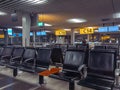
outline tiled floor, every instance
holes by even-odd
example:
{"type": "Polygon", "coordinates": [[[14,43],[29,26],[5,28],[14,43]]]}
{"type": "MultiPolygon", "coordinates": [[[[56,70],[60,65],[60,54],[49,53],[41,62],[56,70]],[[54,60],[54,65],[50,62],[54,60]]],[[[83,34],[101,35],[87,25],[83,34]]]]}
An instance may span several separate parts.
{"type": "MultiPolygon", "coordinates": [[[[28,73],[24,72],[20,73],[19,74],[16,78],[12,77],[12,69],[5,68],[1,69],[0,67],[1,71],[0,69],[0,90],[68,90],[68,82],[63,81],[47,77],[45,77],[45,83],[47,83],[42,86],[39,86],[38,81],[38,75],[28,73]]],[[[75,90],[93,90],[88,88],[87,88],[76,85],[75,88],[75,90]]]]}

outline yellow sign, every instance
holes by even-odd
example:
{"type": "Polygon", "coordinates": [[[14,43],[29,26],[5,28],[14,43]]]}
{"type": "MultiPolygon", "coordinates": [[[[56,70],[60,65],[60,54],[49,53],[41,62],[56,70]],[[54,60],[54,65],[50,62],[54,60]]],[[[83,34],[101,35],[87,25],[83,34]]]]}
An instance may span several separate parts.
{"type": "Polygon", "coordinates": [[[4,34],[0,34],[0,38],[4,38],[4,34]]]}
{"type": "Polygon", "coordinates": [[[93,34],[94,33],[94,29],[92,28],[82,28],[84,29],[80,29],[80,34],[93,34]]]}
{"type": "Polygon", "coordinates": [[[55,32],[56,37],[57,36],[66,35],[66,31],[64,30],[58,30],[56,31],[55,32]]]}
{"type": "Polygon", "coordinates": [[[106,40],[110,39],[110,36],[103,36],[102,35],[101,40],[106,40]]]}

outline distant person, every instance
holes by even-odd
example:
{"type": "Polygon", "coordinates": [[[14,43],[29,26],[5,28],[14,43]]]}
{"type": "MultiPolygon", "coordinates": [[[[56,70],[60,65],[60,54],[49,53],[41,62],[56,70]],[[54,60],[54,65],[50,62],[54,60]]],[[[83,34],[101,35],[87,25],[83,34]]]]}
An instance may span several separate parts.
{"type": "Polygon", "coordinates": [[[88,44],[87,43],[85,39],[83,40],[82,41],[83,46],[84,45],[88,44]]]}

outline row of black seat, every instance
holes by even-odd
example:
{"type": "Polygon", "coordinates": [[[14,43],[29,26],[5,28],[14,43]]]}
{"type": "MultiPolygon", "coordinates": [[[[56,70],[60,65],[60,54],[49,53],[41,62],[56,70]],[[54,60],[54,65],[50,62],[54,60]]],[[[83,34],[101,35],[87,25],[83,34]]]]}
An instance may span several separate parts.
{"type": "MultiPolygon", "coordinates": [[[[78,85],[81,85],[86,87],[93,88],[97,90],[110,90],[117,87],[113,84],[115,84],[115,69],[117,68],[116,64],[118,60],[115,58],[117,57],[116,52],[115,50],[92,50],[89,52],[89,56],[86,55],[86,53],[85,51],[77,50],[68,50],[66,53],[63,65],[63,69],[62,72],[61,72],[56,75],[53,76],[58,79],[65,80],[69,81],[69,90],[74,90],[74,80],[79,79],[78,85]],[[85,57],[87,56],[88,60],[89,61],[85,62],[85,57]],[[86,70],[87,72],[87,77],[86,74],[86,70]]],[[[118,88],[114,90],[120,89],[120,88],[118,88]]]]}
{"type": "MultiPolygon", "coordinates": [[[[78,85],[80,85],[92,88],[99,90],[110,90],[115,87],[114,82],[115,84],[115,69],[117,68],[116,63],[118,61],[116,58],[116,51],[114,50],[95,50],[87,51],[88,53],[87,52],[86,54],[86,50],[74,49],[69,49],[71,50],[67,50],[65,54],[65,57],[62,63],[63,63],[63,67],[62,72],[54,74],[52,75],[59,79],[69,81],[69,90],[74,90],[74,82],[75,80],[79,80],[78,85]],[[87,77],[86,74],[86,70],[87,72],[87,77]],[[87,63],[86,61],[87,59],[87,63]]],[[[1,52],[0,57],[1,57],[0,61],[0,65],[5,65],[5,66],[13,69],[13,75],[16,76],[17,76],[17,71],[20,70],[28,72],[37,73],[39,73],[43,71],[48,69],[50,64],[50,60],[52,56],[51,55],[52,52],[51,49],[45,48],[32,48],[14,47],[5,47],[1,52]]],[[[44,77],[43,76],[39,76],[39,82],[41,85],[44,81],[44,77]]],[[[55,57],[60,54],[57,54],[55,57]]]]}

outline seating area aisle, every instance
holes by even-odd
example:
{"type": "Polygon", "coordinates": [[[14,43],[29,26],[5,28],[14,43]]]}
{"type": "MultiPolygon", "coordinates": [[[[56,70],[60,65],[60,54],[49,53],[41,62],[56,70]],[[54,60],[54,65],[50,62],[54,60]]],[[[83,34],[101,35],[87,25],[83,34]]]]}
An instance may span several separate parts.
{"type": "MultiPolygon", "coordinates": [[[[0,73],[0,90],[68,90],[68,82],[55,79],[47,77],[45,77],[45,82],[48,84],[44,84],[41,88],[40,85],[38,85],[38,75],[28,73],[24,72],[20,73],[17,77],[13,78],[12,74],[12,70],[8,68],[5,68],[1,70],[0,73]]],[[[94,90],[92,89],[91,89],[79,86],[80,85],[76,85],[75,88],[75,90],[94,90]]]]}

